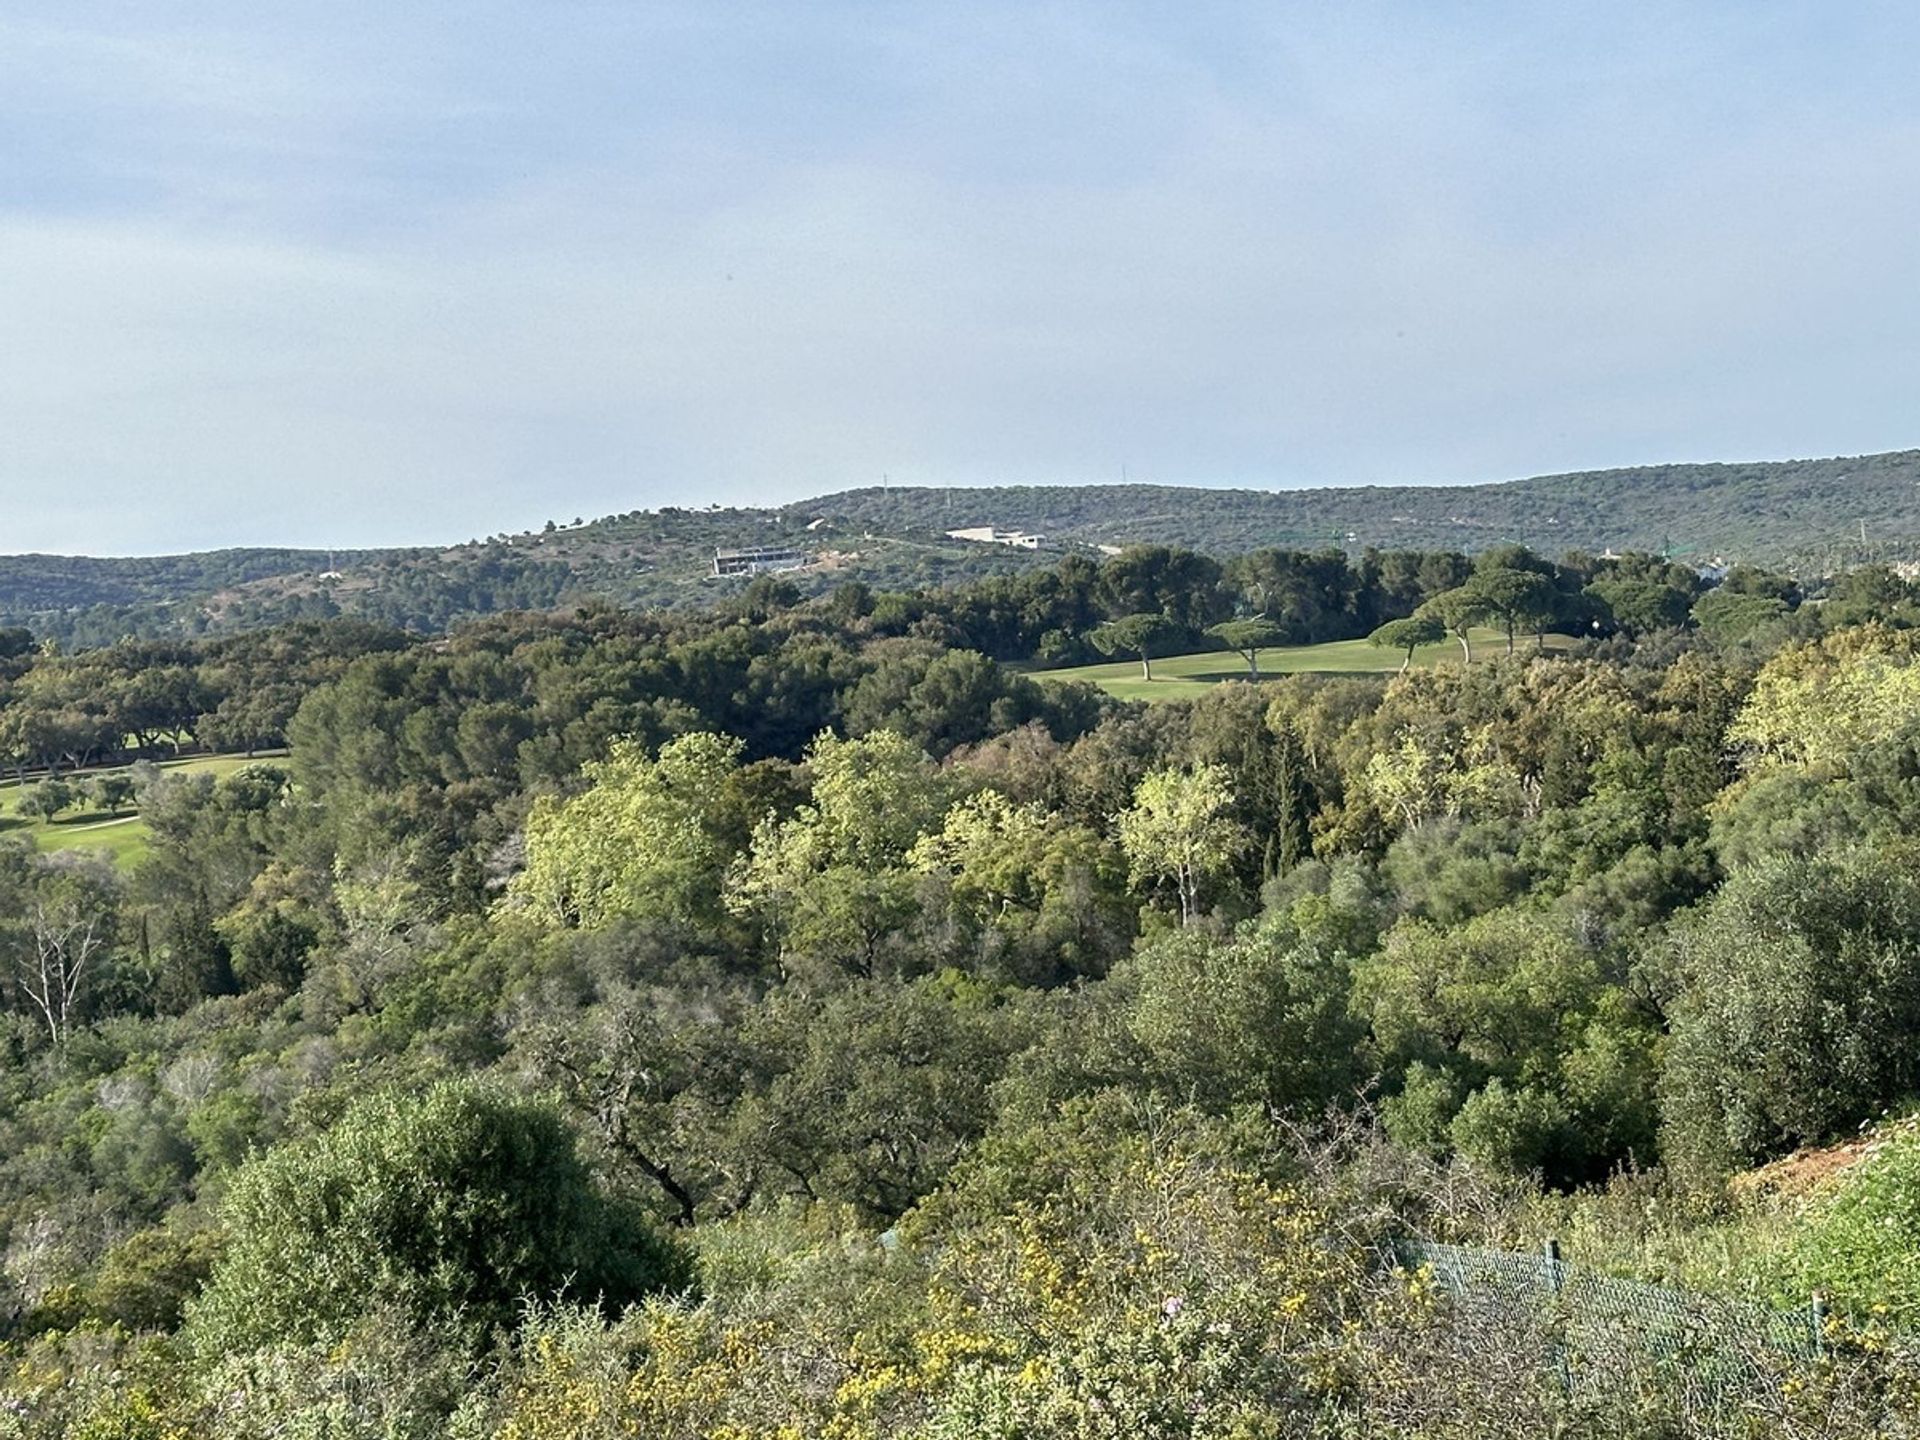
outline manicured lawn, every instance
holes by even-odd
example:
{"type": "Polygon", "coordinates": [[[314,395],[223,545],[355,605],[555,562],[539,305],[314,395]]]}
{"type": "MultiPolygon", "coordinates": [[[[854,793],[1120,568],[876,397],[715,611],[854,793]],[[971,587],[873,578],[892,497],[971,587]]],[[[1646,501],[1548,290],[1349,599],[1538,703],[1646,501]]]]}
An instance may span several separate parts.
{"type": "MultiPolygon", "coordinates": [[[[150,834],[147,824],[132,810],[118,817],[81,809],[64,812],[51,822],[22,815],[18,808],[21,792],[19,785],[10,779],[0,783],[0,836],[28,836],[41,851],[89,848],[100,851],[117,864],[130,867],[144,855],[150,834]]],[[[255,763],[271,763],[277,757],[265,754],[250,758],[243,755],[199,756],[161,763],[161,768],[170,773],[209,773],[222,776],[255,763]]],[[[111,768],[73,772],[61,777],[76,786],[92,776],[116,772],[111,768]]]]}
{"type": "MultiPolygon", "coordinates": [[[[1143,680],[1138,660],[1030,672],[1033,679],[1043,682],[1078,680],[1092,683],[1121,699],[1158,701],[1189,698],[1222,681],[1248,679],[1246,662],[1235,652],[1217,650],[1153,659],[1153,681],[1143,680]]],[[[1293,674],[1353,674],[1398,671],[1405,652],[1372,646],[1365,639],[1357,639],[1306,646],[1273,648],[1258,652],[1262,680],[1293,674]]],[[[1422,667],[1461,662],[1462,652],[1457,639],[1415,650],[1412,664],[1422,667]]],[[[1476,661],[1505,653],[1505,633],[1489,629],[1471,632],[1476,661]]],[[[1547,649],[1563,648],[1571,643],[1565,636],[1546,636],[1547,649]]],[[[1536,641],[1529,637],[1516,641],[1516,654],[1533,650],[1536,641]]]]}

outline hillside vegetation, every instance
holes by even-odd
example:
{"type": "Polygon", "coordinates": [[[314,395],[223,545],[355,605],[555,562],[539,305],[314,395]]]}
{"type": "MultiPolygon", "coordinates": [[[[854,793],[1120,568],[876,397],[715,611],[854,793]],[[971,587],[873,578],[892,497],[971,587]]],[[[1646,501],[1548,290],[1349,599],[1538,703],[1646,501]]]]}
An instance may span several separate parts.
{"type": "Polygon", "coordinates": [[[708,579],[714,549],[790,545],[818,561],[792,579],[808,594],[853,580],[884,590],[960,583],[1050,564],[1050,556],[946,538],[947,530],[983,524],[1042,533],[1068,548],[1167,544],[1224,558],[1260,549],[1449,550],[1470,554],[1514,542],[1553,557],[1569,551],[1666,553],[1693,564],[1717,559],[1774,565],[1807,577],[1920,556],[1920,450],[1864,457],[1612,470],[1467,486],[1323,488],[1273,492],[1141,485],[1032,486],[961,489],[899,487],[850,490],[782,507],[643,511],[423,549],[348,552],[240,550],[140,559],[0,556],[0,624],[19,624],[68,644],[104,644],[126,637],[226,633],[296,620],[348,616],[423,632],[504,610],[566,608],[596,601],[623,605],[705,606],[740,584],[708,579]]]}
{"type": "Polygon", "coordinates": [[[1861,457],[1733,464],[1685,464],[1574,473],[1490,484],[1434,486],[1361,486],[1273,491],[1149,485],[1013,486],[983,489],[867,488],[821,497],[811,507],[857,522],[939,530],[986,523],[1090,544],[1175,544],[1223,556],[1263,547],[1481,550],[1502,543],[1520,543],[1547,554],[1633,550],[1776,564],[1815,574],[1871,559],[1910,558],[1920,553],[1920,450],[1861,457]]]}
{"type": "Polygon", "coordinates": [[[0,1438],[647,1437],[879,1440],[1395,1440],[1505,1434],[1700,1440],[1912,1434],[1920,1423],[1920,1160],[1902,1116],[1920,1102],[1920,591],[1886,569],[1811,586],[1749,567],[1717,584],[1651,555],[1555,562],[1511,546],[1479,554],[1259,551],[1224,562],[1172,548],[1053,560],[970,586],[817,595],[763,577],[709,608],[515,613],[425,638],[348,619],[64,653],[0,631],[0,753],[21,807],[64,786],[181,752],[206,764],[128,769],[145,846],[122,861],[0,832],[0,1438]],[[1707,1339],[1604,1316],[1609,1348],[1584,1347],[1550,1294],[1463,1305],[1431,1269],[1396,1264],[1415,1241],[1535,1253],[1552,1236],[1592,1271],[1680,1286],[1746,1325],[1707,1339]],[[1057,672],[1099,660],[1145,667],[1212,642],[1222,669],[1306,645],[1403,658],[1452,644],[1460,659],[1385,673],[1296,674],[1137,705],[1057,672]],[[1864,1158],[1791,1195],[1781,1176],[1871,1131],[1864,1158]],[[1807,1330],[1815,1290],[1831,1304],[1818,1356],[1768,1337],[1807,1330]]]}

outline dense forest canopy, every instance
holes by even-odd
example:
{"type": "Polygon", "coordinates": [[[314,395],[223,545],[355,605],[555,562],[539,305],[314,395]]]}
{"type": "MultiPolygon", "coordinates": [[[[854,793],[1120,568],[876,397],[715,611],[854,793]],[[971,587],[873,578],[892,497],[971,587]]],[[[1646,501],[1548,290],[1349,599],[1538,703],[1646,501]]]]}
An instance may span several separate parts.
{"type": "Polygon", "coordinates": [[[0,632],[0,760],[12,776],[0,842],[0,1436],[1248,1436],[1874,1434],[1913,1424],[1917,1140],[1896,1122],[1838,1189],[1791,1193],[1757,1177],[1905,1111],[1920,1091],[1920,591],[1882,567],[1815,582],[1745,566],[1717,580],[1652,554],[1264,549],[1225,557],[1147,545],[1104,559],[1059,555],[965,586],[805,590],[766,576],[707,607],[502,614],[434,635],[345,618],[66,651],[23,629],[0,632]],[[1782,1308],[1823,1290],[1832,1311],[1823,1359],[1728,1396],[1665,1354],[1580,1385],[1549,1323],[1478,1315],[1384,1258],[1409,1239],[1526,1248],[1553,1234],[1619,1273],[1782,1308]],[[1142,706],[1045,673],[1052,666],[1205,648],[1245,675],[1188,700],[1142,706]],[[1380,673],[1254,678],[1263,647],[1377,640],[1380,673]],[[83,804],[146,838],[112,859],[60,816],[83,804]],[[1404,652],[1449,636],[1445,662],[1400,668],[1404,652]]]}

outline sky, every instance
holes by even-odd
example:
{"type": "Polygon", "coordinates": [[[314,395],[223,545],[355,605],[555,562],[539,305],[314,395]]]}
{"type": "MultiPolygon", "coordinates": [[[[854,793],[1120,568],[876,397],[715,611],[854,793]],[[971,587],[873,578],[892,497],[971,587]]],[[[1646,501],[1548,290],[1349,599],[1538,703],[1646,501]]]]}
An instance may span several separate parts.
{"type": "Polygon", "coordinates": [[[357,0],[10,0],[0,11],[0,552],[155,553],[241,544],[356,545],[441,542],[659,505],[776,503],[863,484],[1151,482],[1235,486],[1468,482],[1635,463],[1858,454],[1920,445],[1920,86],[1920,6],[1866,3],[1406,3],[962,4],[357,0]]]}

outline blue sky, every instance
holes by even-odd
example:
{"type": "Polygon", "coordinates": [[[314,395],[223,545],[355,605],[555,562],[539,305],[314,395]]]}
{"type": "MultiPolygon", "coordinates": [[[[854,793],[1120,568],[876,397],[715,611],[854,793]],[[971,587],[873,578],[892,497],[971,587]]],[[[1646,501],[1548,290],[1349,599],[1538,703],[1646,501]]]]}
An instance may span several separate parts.
{"type": "Polygon", "coordinates": [[[657,504],[776,501],[879,480],[947,484],[1136,480],[1249,486],[1468,481],[1637,462],[1861,453],[1920,444],[1920,90],[1910,79],[1920,8],[1888,4],[991,4],[193,3],[9,0],[0,25],[0,551],[149,552],[245,543],[360,544],[438,541],[657,504]]]}

